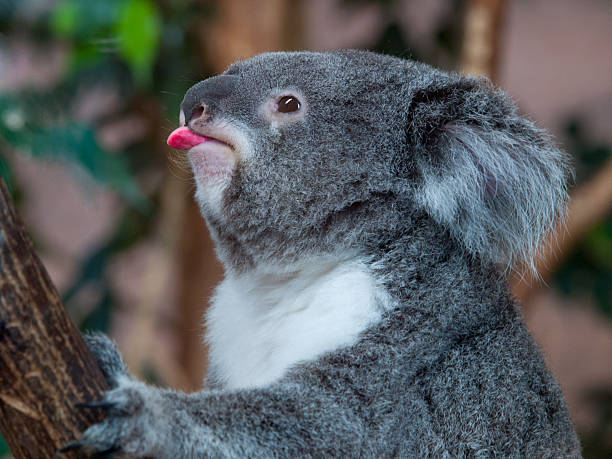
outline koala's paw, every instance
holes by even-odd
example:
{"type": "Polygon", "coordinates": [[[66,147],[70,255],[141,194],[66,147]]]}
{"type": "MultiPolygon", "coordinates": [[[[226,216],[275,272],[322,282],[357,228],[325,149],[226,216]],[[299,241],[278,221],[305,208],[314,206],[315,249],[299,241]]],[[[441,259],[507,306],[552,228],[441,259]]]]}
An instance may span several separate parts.
{"type": "Polygon", "coordinates": [[[101,333],[85,333],[83,336],[84,341],[94,356],[102,372],[110,387],[116,387],[118,378],[121,376],[128,375],[128,370],[114,342],[107,336],[101,333]]]}
{"type": "Polygon", "coordinates": [[[79,441],[65,446],[59,451],[64,452],[78,450],[89,453],[93,457],[97,458],[128,454],[132,455],[145,456],[159,449],[156,445],[156,439],[163,429],[159,424],[160,408],[160,390],[137,381],[124,377],[120,377],[116,388],[107,392],[102,402],[83,403],[76,405],[82,409],[102,409],[106,411],[108,417],[99,423],[93,425],[86,430],[79,441]]]}

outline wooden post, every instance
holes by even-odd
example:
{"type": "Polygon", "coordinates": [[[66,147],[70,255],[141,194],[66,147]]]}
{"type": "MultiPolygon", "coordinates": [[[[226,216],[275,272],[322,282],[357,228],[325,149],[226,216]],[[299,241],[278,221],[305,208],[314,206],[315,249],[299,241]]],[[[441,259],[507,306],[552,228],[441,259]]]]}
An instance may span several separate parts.
{"type": "Polygon", "coordinates": [[[501,26],[504,7],[504,0],[468,0],[467,5],[461,66],[464,73],[472,75],[485,75],[494,81],[497,76],[498,56],[501,26]]]}
{"type": "MultiPolygon", "coordinates": [[[[52,458],[61,446],[78,439],[83,431],[94,422],[100,421],[104,413],[74,408],[77,402],[100,400],[108,387],[102,374],[77,329],[68,317],[57,292],[40,260],[34,252],[32,244],[16,212],[4,182],[0,178],[0,429],[15,458],[52,458]]],[[[77,457],[76,453],[67,453],[64,457],[77,457]]]]}

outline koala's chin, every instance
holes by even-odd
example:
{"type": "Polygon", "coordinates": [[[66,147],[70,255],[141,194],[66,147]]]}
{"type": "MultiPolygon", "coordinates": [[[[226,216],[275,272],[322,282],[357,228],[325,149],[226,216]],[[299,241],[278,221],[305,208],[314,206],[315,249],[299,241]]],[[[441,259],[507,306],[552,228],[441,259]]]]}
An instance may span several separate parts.
{"type": "Polygon", "coordinates": [[[202,143],[191,148],[187,154],[189,160],[193,171],[197,187],[196,197],[201,207],[205,208],[210,211],[218,212],[220,207],[224,190],[228,187],[233,175],[236,161],[232,149],[227,145],[215,140],[210,140],[202,143]]]}
{"type": "Polygon", "coordinates": [[[168,139],[168,144],[173,147],[187,150],[187,156],[192,168],[197,188],[196,197],[203,211],[215,214],[220,213],[223,194],[231,182],[239,158],[245,154],[247,143],[239,131],[228,124],[213,123],[197,118],[194,131],[184,126],[175,130],[168,139]]]}

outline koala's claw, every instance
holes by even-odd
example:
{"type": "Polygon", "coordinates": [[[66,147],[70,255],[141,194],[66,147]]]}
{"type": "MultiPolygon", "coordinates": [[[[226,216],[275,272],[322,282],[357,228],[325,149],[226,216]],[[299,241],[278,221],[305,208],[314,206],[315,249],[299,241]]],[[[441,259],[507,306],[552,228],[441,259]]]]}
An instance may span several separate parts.
{"type": "MultiPolygon", "coordinates": [[[[89,458],[94,459],[99,459],[111,457],[122,450],[119,446],[113,446],[105,450],[93,453],[94,454],[89,455],[89,458]]],[[[59,449],[58,452],[62,454],[68,452],[81,449],[87,449],[87,443],[83,441],[77,441],[68,444],[59,449]]]]}
{"type": "Polygon", "coordinates": [[[84,432],[81,439],[65,446],[60,449],[61,453],[77,449],[89,454],[91,458],[105,458],[113,456],[118,453],[135,454],[145,454],[154,442],[155,434],[149,429],[157,422],[158,404],[160,400],[159,389],[147,386],[126,376],[119,376],[116,381],[116,387],[106,393],[103,400],[82,402],[76,403],[76,407],[87,410],[96,409],[102,410],[107,415],[102,421],[91,426],[84,432]]]}
{"type": "Polygon", "coordinates": [[[121,448],[117,446],[112,446],[114,447],[109,448],[106,450],[95,453],[90,456],[91,459],[99,459],[108,458],[113,456],[121,451],[121,448]]]}
{"type": "Polygon", "coordinates": [[[114,402],[105,401],[101,401],[99,402],[84,402],[76,403],[74,406],[78,408],[98,408],[106,410],[108,410],[118,405],[114,402]]]}
{"type": "Polygon", "coordinates": [[[65,445],[58,449],[59,454],[60,453],[64,453],[78,449],[79,449],[83,448],[86,444],[82,441],[76,441],[65,445]]]}

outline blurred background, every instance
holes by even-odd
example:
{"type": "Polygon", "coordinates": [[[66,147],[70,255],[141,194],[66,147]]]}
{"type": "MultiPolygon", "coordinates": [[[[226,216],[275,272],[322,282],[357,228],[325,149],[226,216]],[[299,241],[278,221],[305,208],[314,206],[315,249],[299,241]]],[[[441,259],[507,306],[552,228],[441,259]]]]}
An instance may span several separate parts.
{"type": "MultiPolygon", "coordinates": [[[[82,329],[107,331],[117,339],[131,369],[146,380],[189,391],[198,389],[207,364],[201,343],[203,313],[210,293],[222,274],[202,219],[192,199],[193,182],[180,157],[166,146],[165,138],[178,124],[178,107],[186,89],[207,76],[223,70],[230,62],[268,50],[364,48],[424,61],[445,69],[489,76],[515,99],[523,112],[550,131],[575,160],[576,176],[565,229],[559,229],[538,264],[543,279],[537,280],[519,272],[512,277],[513,291],[521,299],[526,320],[563,388],[587,458],[612,457],[612,109],[612,0],[208,0],[0,0],[0,169],[37,248],[72,317],[82,329]]],[[[11,454],[0,439],[0,456],[11,454]]]]}

